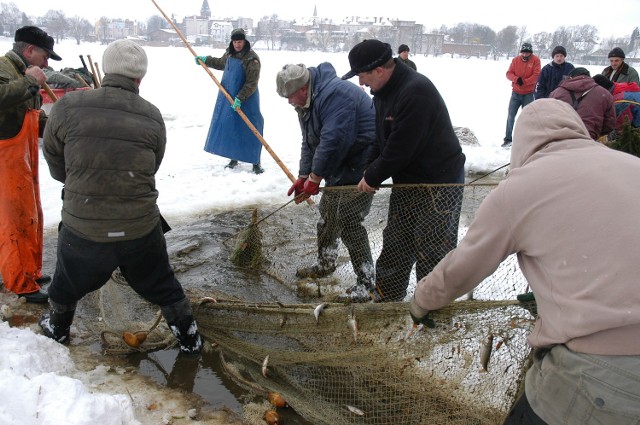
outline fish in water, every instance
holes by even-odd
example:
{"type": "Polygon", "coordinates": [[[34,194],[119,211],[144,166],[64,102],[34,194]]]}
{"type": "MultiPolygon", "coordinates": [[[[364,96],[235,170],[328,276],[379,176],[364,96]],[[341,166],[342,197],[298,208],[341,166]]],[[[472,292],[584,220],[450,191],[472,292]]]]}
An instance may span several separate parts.
{"type": "Polygon", "coordinates": [[[267,355],[264,359],[262,365],[262,374],[266,379],[267,375],[267,371],[269,359],[269,355],[267,355]]]}
{"type": "Polygon", "coordinates": [[[492,354],[493,343],[494,337],[493,333],[490,330],[489,333],[483,341],[482,345],[480,349],[480,361],[483,372],[488,372],[488,366],[491,354],[492,354]]]}
{"type": "Polygon", "coordinates": [[[318,323],[320,315],[328,305],[327,303],[322,303],[315,307],[314,312],[314,316],[317,323],[318,323]]]}

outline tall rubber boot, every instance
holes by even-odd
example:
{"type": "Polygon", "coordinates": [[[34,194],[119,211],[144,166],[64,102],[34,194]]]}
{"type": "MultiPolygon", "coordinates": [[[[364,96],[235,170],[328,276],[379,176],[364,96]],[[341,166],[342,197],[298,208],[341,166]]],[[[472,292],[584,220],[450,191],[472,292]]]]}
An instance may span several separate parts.
{"type": "Polygon", "coordinates": [[[202,351],[203,342],[202,338],[197,329],[197,325],[192,313],[192,310],[188,299],[184,299],[168,306],[161,307],[162,313],[170,329],[179,342],[181,352],[187,354],[198,354],[202,351]]]}
{"type": "Polygon", "coordinates": [[[70,340],[70,327],[73,321],[76,307],[76,303],[64,305],[65,304],[59,304],[49,299],[50,309],[43,312],[38,322],[45,336],[53,339],[60,343],[68,344],[70,340]]]}

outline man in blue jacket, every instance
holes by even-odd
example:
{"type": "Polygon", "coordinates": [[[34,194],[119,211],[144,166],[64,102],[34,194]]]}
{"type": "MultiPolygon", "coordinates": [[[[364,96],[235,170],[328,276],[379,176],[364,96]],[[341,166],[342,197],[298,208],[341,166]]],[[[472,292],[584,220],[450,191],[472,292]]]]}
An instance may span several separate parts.
{"type": "Polygon", "coordinates": [[[393,188],[390,198],[387,223],[383,233],[383,247],[376,264],[376,301],[401,301],[405,298],[412,269],[415,263],[417,281],[426,275],[449,251],[457,246],[457,233],[463,192],[465,156],[455,133],[444,101],[436,88],[429,79],[405,66],[398,66],[398,59],[393,59],[390,45],[377,40],[365,40],[352,48],[349,54],[350,72],[341,78],[348,79],[358,75],[360,85],[371,87],[376,113],[376,143],[371,153],[371,160],[357,188],[366,193],[374,193],[385,180],[392,178],[394,184],[418,184],[443,185],[426,188],[393,188]]]}
{"type": "Polygon", "coordinates": [[[325,179],[325,188],[319,204],[320,218],[317,224],[318,254],[318,263],[310,267],[298,269],[296,276],[314,278],[327,276],[335,271],[338,252],[338,238],[342,239],[348,250],[354,271],[357,277],[356,284],[347,290],[347,297],[355,301],[369,301],[373,290],[374,270],[367,232],[362,223],[370,210],[373,194],[359,192],[355,189],[330,189],[336,186],[357,185],[367,165],[367,161],[375,139],[375,115],[371,99],[361,88],[337,77],[334,67],[326,62],[309,68],[302,64],[286,64],[276,76],[277,91],[280,96],[287,98],[298,114],[302,137],[299,177],[289,190],[288,195],[295,194],[297,204],[319,193],[320,182],[325,179]]]}
{"type": "Polygon", "coordinates": [[[562,46],[556,46],[551,53],[552,61],[543,67],[538,77],[536,88],[534,94],[534,99],[548,98],[553,90],[555,90],[563,79],[567,78],[568,74],[575,68],[573,64],[565,61],[567,54],[566,49],[562,46]]]}

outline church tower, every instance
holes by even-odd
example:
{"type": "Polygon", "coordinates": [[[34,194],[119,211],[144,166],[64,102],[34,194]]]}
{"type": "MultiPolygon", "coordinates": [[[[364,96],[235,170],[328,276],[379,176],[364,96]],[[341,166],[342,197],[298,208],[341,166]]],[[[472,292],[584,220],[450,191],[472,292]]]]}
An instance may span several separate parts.
{"type": "Polygon", "coordinates": [[[208,0],[203,0],[203,3],[201,8],[200,15],[202,17],[210,18],[211,17],[211,13],[210,8],[208,2],[208,0]]]}

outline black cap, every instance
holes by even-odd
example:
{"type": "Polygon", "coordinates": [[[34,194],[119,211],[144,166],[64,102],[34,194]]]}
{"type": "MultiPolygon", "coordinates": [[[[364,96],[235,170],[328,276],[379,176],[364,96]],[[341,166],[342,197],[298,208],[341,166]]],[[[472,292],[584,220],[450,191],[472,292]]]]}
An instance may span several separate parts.
{"type": "Polygon", "coordinates": [[[48,52],[50,58],[57,61],[63,59],[53,51],[54,44],[54,39],[44,31],[37,27],[33,26],[26,26],[16,30],[15,36],[15,42],[24,42],[38,47],[48,52]]]}
{"type": "Polygon", "coordinates": [[[608,58],[615,57],[625,59],[625,55],[624,51],[620,48],[618,47],[614,47],[608,54],[608,58]]]}
{"type": "Polygon", "coordinates": [[[231,40],[234,41],[242,40],[246,40],[245,33],[243,28],[236,28],[238,29],[234,29],[231,34],[231,40]]]}
{"type": "Polygon", "coordinates": [[[557,54],[561,54],[566,57],[567,56],[567,52],[565,48],[562,46],[559,45],[555,47],[554,48],[551,54],[551,58],[552,58],[557,54]]]}
{"type": "Polygon", "coordinates": [[[521,53],[526,52],[533,53],[533,49],[531,43],[526,42],[522,44],[520,51],[521,53]]]}
{"type": "Polygon", "coordinates": [[[411,51],[410,50],[407,44],[401,44],[398,48],[398,54],[399,54],[406,51],[407,52],[411,51]]]}
{"type": "Polygon", "coordinates": [[[604,76],[605,75],[598,74],[593,77],[594,81],[601,86],[606,89],[610,91],[614,87],[614,83],[604,76]]]}
{"type": "Polygon", "coordinates": [[[369,40],[365,40],[353,47],[349,53],[348,57],[351,69],[348,73],[342,76],[343,80],[349,79],[358,74],[370,71],[384,64],[392,58],[392,50],[390,45],[374,39],[369,40]]]}

